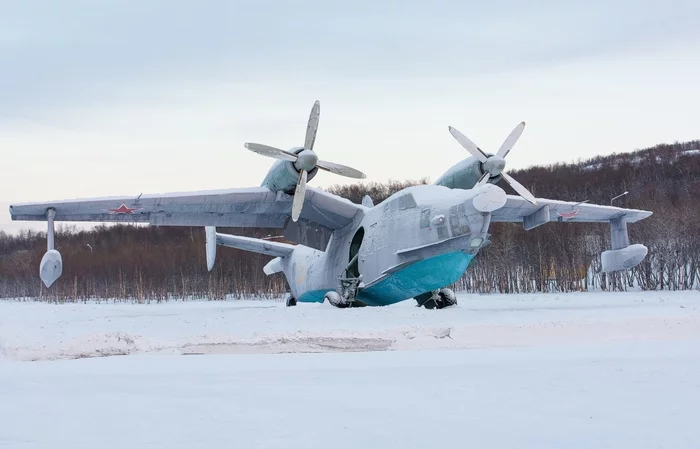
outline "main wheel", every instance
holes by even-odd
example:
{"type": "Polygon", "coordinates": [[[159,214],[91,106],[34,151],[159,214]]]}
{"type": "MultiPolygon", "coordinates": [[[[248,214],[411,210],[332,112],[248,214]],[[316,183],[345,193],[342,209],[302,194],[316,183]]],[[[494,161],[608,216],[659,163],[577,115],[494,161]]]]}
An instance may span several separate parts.
{"type": "Polygon", "coordinates": [[[437,305],[439,309],[455,305],[457,304],[457,300],[456,296],[452,290],[447,288],[442,288],[438,293],[437,305]]]}
{"type": "Polygon", "coordinates": [[[286,305],[287,307],[296,306],[297,304],[297,300],[291,295],[287,297],[286,301],[286,305]]]}
{"type": "Polygon", "coordinates": [[[447,288],[443,288],[436,292],[427,292],[415,297],[418,307],[422,306],[428,309],[441,309],[447,307],[452,306],[457,304],[456,296],[452,290],[447,288]]]}
{"type": "Polygon", "coordinates": [[[438,299],[433,296],[433,292],[426,292],[415,297],[416,302],[418,307],[423,307],[427,309],[433,309],[437,307],[438,299]]]}
{"type": "Polygon", "coordinates": [[[348,307],[348,305],[339,294],[335,291],[328,291],[324,296],[324,302],[327,301],[332,305],[339,308],[343,308],[348,307]]]}

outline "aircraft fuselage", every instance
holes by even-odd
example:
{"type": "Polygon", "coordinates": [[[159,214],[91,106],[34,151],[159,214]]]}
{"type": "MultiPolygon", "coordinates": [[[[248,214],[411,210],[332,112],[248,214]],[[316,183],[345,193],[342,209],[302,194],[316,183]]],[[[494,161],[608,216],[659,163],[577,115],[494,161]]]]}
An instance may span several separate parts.
{"type": "Polygon", "coordinates": [[[469,191],[433,185],[414,186],[396,193],[379,205],[368,210],[360,222],[334,232],[325,252],[298,245],[293,253],[281,260],[283,270],[295,298],[303,302],[322,302],[326,293],[337,289],[340,276],[362,276],[364,286],[355,298],[369,305],[384,305],[394,303],[453,284],[464,272],[475,255],[487,242],[490,212],[503,205],[506,199],[505,191],[489,183],[469,191]],[[356,264],[347,267],[356,253],[356,264]]]}

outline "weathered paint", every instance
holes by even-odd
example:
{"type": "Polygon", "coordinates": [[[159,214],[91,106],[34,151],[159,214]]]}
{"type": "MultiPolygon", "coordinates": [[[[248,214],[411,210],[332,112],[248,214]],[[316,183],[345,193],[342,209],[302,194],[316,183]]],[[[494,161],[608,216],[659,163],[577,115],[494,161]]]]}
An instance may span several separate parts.
{"type": "MultiPolygon", "coordinates": [[[[415,263],[390,275],[386,278],[360,292],[357,299],[371,306],[381,306],[393,304],[429,291],[445,287],[457,281],[465,272],[474,256],[465,252],[458,251],[430,258],[415,263]]],[[[296,299],[301,302],[323,302],[325,293],[333,289],[308,291],[296,299]]]]}
{"type": "Polygon", "coordinates": [[[324,300],[324,294],[330,291],[335,291],[331,289],[324,290],[320,290],[308,291],[304,293],[297,298],[297,301],[302,302],[311,302],[322,303],[324,300]]]}
{"type": "MultiPolygon", "coordinates": [[[[281,191],[290,194],[294,193],[299,177],[299,171],[295,168],[294,163],[280,160],[274,163],[262,182],[260,187],[265,187],[274,192],[281,191]]],[[[318,168],[315,167],[307,173],[307,182],[311,180],[318,172],[318,168]]],[[[295,154],[303,150],[302,148],[298,148],[290,150],[295,154]]]]}
{"type": "Polygon", "coordinates": [[[474,256],[466,252],[458,251],[444,254],[417,262],[390,275],[377,283],[366,288],[359,293],[358,299],[368,304],[377,306],[393,304],[420,294],[448,286],[457,281],[465,272],[474,256]]]}
{"type": "Polygon", "coordinates": [[[473,188],[484,173],[481,167],[481,163],[474,157],[469,157],[452,166],[439,178],[435,181],[435,185],[439,185],[453,189],[469,189],[473,188]]]}
{"type": "MultiPolygon", "coordinates": [[[[284,237],[300,243],[291,252],[265,268],[267,274],[283,272],[295,297],[301,301],[322,301],[325,293],[337,288],[339,275],[345,271],[350,259],[351,238],[361,225],[366,232],[358,257],[358,267],[367,286],[360,294],[369,305],[388,304],[452,284],[463,273],[487,236],[490,221],[523,223],[526,229],[552,221],[549,214],[558,214],[558,222],[610,222],[614,250],[603,256],[611,269],[629,268],[639,263],[646,254],[645,246],[619,253],[629,245],[626,224],[647,218],[652,212],[597,205],[538,199],[539,204],[516,196],[508,196],[496,186],[475,186],[486,168],[490,175],[503,169],[505,162],[500,156],[482,163],[475,157],[464,159],[449,169],[432,185],[413,186],[396,193],[375,208],[370,198],[363,198],[363,206],[312,187],[306,189],[304,208],[297,226],[288,225],[294,191],[298,181],[300,164],[277,160],[258,188],[143,195],[132,198],[117,197],[81,199],[9,205],[11,220],[40,221],[141,222],[164,226],[208,226],[207,266],[212,269],[215,257],[215,227],[284,229],[284,237]],[[409,266],[404,263],[417,259],[421,260],[409,266]],[[398,270],[384,278],[385,274],[394,268],[398,270]],[[541,207],[547,207],[547,212],[539,212],[541,207]]],[[[216,238],[218,244],[279,256],[267,242],[241,237],[216,238]]],[[[310,167],[315,156],[307,152],[301,165],[310,167]]],[[[311,180],[318,170],[317,166],[308,173],[307,181],[311,180]]],[[[488,181],[494,185],[501,178],[500,174],[488,181]]],[[[298,154],[303,150],[299,147],[289,151],[298,154]]],[[[507,139],[516,139],[522,129],[507,139]]],[[[53,248],[49,231],[49,251],[53,248]]],[[[311,148],[307,135],[306,147],[311,148]]]]}

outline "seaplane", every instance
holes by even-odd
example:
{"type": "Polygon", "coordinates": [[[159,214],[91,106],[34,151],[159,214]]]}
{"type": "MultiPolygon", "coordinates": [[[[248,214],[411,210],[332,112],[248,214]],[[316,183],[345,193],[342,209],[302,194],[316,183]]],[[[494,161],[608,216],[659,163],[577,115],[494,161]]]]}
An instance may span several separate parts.
{"type": "Polygon", "coordinates": [[[526,231],[553,222],[602,222],[610,224],[611,248],[601,254],[602,271],[609,272],[631,269],[645,259],[648,249],[642,244],[630,244],[626,225],[649,217],[653,212],[602,205],[537,198],[505,171],[507,156],[523,132],[526,123],[519,123],[495,153],[486,152],[452,126],[447,130],[470,155],[450,168],[432,184],[411,186],[395,193],[376,206],[368,195],[359,204],[307,185],[321,171],[355,179],[365,179],[365,173],[347,166],[319,159],[314,147],[319,124],[320,103],[316,100],[309,116],[303,145],[285,150],[258,143],[245,143],[245,149],[275,160],[259,186],[219,190],[64,200],[10,205],[9,210],[13,221],[47,221],[47,248],[39,267],[39,277],[48,288],[61,276],[63,265],[61,254],[55,245],[54,222],[95,222],[146,223],[155,226],[204,227],[207,269],[214,269],[218,245],[269,255],[273,258],[262,268],[267,275],[283,273],[290,289],[286,304],[294,307],[298,302],[329,303],[336,307],[383,306],[414,299],[417,306],[439,309],[457,304],[455,294],[450,288],[465,272],[479,251],[490,243],[489,226],[496,222],[520,223],[526,231]],[[219,233],[217,227],[278,229],[286,242],[219,233]],[[509,195],[496,184],[503,179],[518,195],[509,195]]]}

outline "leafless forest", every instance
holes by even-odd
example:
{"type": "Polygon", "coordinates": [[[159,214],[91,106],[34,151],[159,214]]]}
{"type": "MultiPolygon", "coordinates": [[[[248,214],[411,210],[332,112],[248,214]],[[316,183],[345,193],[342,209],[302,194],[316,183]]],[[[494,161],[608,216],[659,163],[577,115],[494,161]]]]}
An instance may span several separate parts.
{"type": "MultiPolygon", "coordinates": [[[[598,272],[600,253],[609,247],[609,227],[604,224],[549,223],[526,233],[520,225],[499,223],[491,225],[492,243],[482,251],[454,289],[471,292],[504,292],[569,291],[599,289],[622,290],[631,288],[675,290],[697,288],[700,281],[700,140],[668,145],[570,163],[509,172],[538,197],[608,204],[614,196],[629,190],[628,195],[615,200],[615,205],[654,211],[653,217],[629,226],[631,242],[647,244],[650,252],[645,261],[633,270],[608,276],[598,272]]],[[[148,301],[175,298],[206,298],[217,299],[247,295],[278,296],[287,289],[282,275],[265,276],[261,269],[270,257],[219,247],[215,269],[210,273],[206,270],[203,229],[119,225],[80,231],[64,225],[57,234],[56,241],[64,261],[64,274],[47,292],[38,277],[39,262],[45,250],[45,234],[27,231],[14,236],[0,232],[0,297],[77,301],[100,298],[148,301]]],[[[394,192],[411,184],[429,182],[425,180],[413,181],[334,186],[328,190],[359,203],[367,192],[377,204],[394,192]]],[[[222,231],[258,237],[276,237],[277,230],[230,229],[222,231]]]]}

